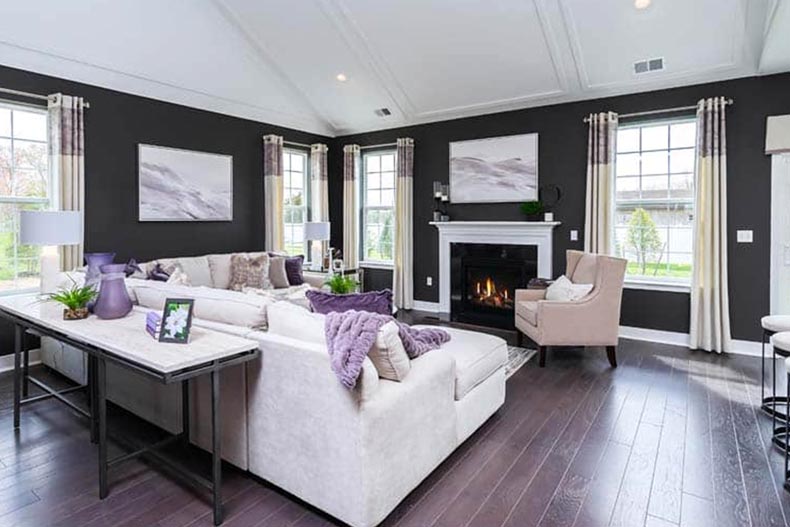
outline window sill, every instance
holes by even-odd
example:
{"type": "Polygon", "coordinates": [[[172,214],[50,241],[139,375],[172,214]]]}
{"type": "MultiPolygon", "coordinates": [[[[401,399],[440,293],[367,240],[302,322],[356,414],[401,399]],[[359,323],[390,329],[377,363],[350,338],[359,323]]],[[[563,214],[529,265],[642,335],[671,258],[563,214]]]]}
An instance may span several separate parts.
{"type": "Polygon", "coordinates": [[[689,283],[676,282],[646,281],[626,278],[624,285],[624,289],[631,289],[657,291],[667,292],[690,293],[691,287],[689,283]]]}
{"type": "Polygon", "coordinates": [[[385,262],[367,261],[362,261],[358,263],[358,267],[363,268],[373,269],[392,270],[394,266],[392,263],[385,262]]]}

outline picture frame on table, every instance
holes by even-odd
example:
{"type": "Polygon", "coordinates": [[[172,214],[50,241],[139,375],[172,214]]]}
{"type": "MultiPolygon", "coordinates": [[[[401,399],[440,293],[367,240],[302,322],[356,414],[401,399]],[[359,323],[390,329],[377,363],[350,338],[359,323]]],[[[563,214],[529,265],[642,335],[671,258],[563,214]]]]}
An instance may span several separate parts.
{"type": "Polygon", "coordinates": [[[194,306],[194,299],[176,298],[167,298],[165,301],[162,315],[161,326],[159,334],[159,341],[167,343],[180,343],[185,344],[189,342],[194,306]]]}

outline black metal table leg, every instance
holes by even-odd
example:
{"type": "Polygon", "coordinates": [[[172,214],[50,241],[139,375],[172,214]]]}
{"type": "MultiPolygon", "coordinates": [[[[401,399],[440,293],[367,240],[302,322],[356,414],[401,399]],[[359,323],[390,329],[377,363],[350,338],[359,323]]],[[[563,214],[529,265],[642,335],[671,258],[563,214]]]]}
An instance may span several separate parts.
{"type": "Polygon", "coordinates": [[[221,427],[219,406],[220,400],[219,371],[215,370],[211,372],[212,396],[212,476],[214,519],[214,525],[219,525],[223,522],[222,499],[221,489],[222,485],[221,450],[221,427]]]}
{"type": "Polygon", "coordinates": [[[106,404],[106,364],[103,358],[97,357],[96,372],[97,409],[98,419],[99,459],[99,493],[100,499],[104,499],[108,493],[107,470],[108,470],[107,457],[107,427],[106,404]]]}
{"type": "Polygon", "coordinates": [[[90,412],[90,437],[91,443],[96,444],[98,441],[98,415],[96,371],[97,367],[97,361],[95,357],[89,354],[87,358],[88,370],[87,380],[88,384],[88,393],[90,412]]]}
{"type": "Polygon", "coordinates": [[[21,378],[22,372],[21,368],[22,334],[23,331],[21,326],[15,323],[14,350],[14,428],[18,429],[20,425],[21,390],[21,378]]]}
{"type": "Polygon", "coordinates": [[[22,397],[26,399],[28,395],[28,391],[29,383],[28,381],[29,377],[29,351],[26,339],[23,332],[22,342],[23,346],[23,363],[22,386],[22,397]]]}
{"type": "MultiPolygon", "coordinates": [[[[786,391],[787,401],[788,401],[785,413],[785,430],[790,430],[790,373],[787,373],[787,386],[786,391]]],[[[790,483],[788,480],[788,469],[790,453],[786,445],[785,444],[784,453],[784,475],[785,479],[784,486],[785,490],[790,490],[790,483]]]]}
{"type": "Polygon", "coordinates": [[[182,388],[182,440],[185,447],[189,446],[190,442],[190,406],[189,383],[189,379],[186,379],[181,382],[182,388]]]}

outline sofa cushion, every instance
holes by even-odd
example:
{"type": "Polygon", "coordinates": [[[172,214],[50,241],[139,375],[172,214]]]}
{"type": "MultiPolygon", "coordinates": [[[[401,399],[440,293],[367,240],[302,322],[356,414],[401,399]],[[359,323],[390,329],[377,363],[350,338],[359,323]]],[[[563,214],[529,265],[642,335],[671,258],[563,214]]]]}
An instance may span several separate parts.
{"type": "Polygon", "coordinates": [[[269,279],[272,286],[277,289],[286,288],[290,286],[286,270],[286,258],[281,256],[269,256],[269,279]]]}
{"type": "Polygon", "coordinates": [[[207,255],[213,287],[220,289],[229,289],[231,278],[231,254],[212,254],[214,255],[207,255]]]}
{"type": "Polygon", "coordinates": [[[163,310],[166,298],[190,298],[195,299],[194,308],[194,317],[206,320],[251,328],[265,328],[267,324],[267,307],[274,303],[273,299],[265,297],[205,287],[195,287],[176,285],[153,281],[133,280],[131,284],[127,284],[133,291],[139,305],[152,309],[163,310]]]}
{"type": "MultiPolygon", "coordinates": [[[[455,400],[460,400],[478,385],[484,381],[495,372],[506,365],[508,356],[507,345],[503,339],[483,333],[446,327],[442,327],[451,335],[451,340],[443,345],[437,353],[441,352],[450,354],[455,362],[455,400]]],[[[432,327],[423,325],[414,325],[415,328],[432,327]]]]}
{"type": "Polygon", "coordinates": [[[175,264],[179,265],[183,271],[189,278],[190,284],[194,286],[201,286],[212,287],[213,283],[208,258],[205,256],[197,256],[195,257],[185,257],[162,259],[156,260],[161,264],[163,268],[167,269],[171,264],[175,264]]]}
{"type": "Polygon", "coordinates": [[[570,278],[573,283],[578,284],[594,284],[596,279],[597,269],[597,257],[593,254],[585,253],[579,260],[570,278]]]}
{"type": "Polygon", "coordinates": [[[326,345],[324,330],[324,315],[311,312],[307,309],[286,301],[280,301],[268,306],[268,317],[269,333],[297,339],[322,345],[326,345]]]}
{"type": "Polygon", "coordinates": [[[532,325],[537,327],[537,319],[538,301],[519,301],[516,306],[516,315],[520,317],[532,325]]]}

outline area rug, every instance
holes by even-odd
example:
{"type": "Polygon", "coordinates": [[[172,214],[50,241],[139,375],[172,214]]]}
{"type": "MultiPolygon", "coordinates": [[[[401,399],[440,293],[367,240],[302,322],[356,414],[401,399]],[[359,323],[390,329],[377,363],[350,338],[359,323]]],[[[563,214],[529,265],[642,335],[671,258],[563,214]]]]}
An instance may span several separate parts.
{"type": "Polygon", "coordinates": [[[508,361],[506,367],[506,378],[510,378],[514,374],[532,358],[538,351],[534,349],[530,349],[514,346],[508,346],[508,361]]]}

